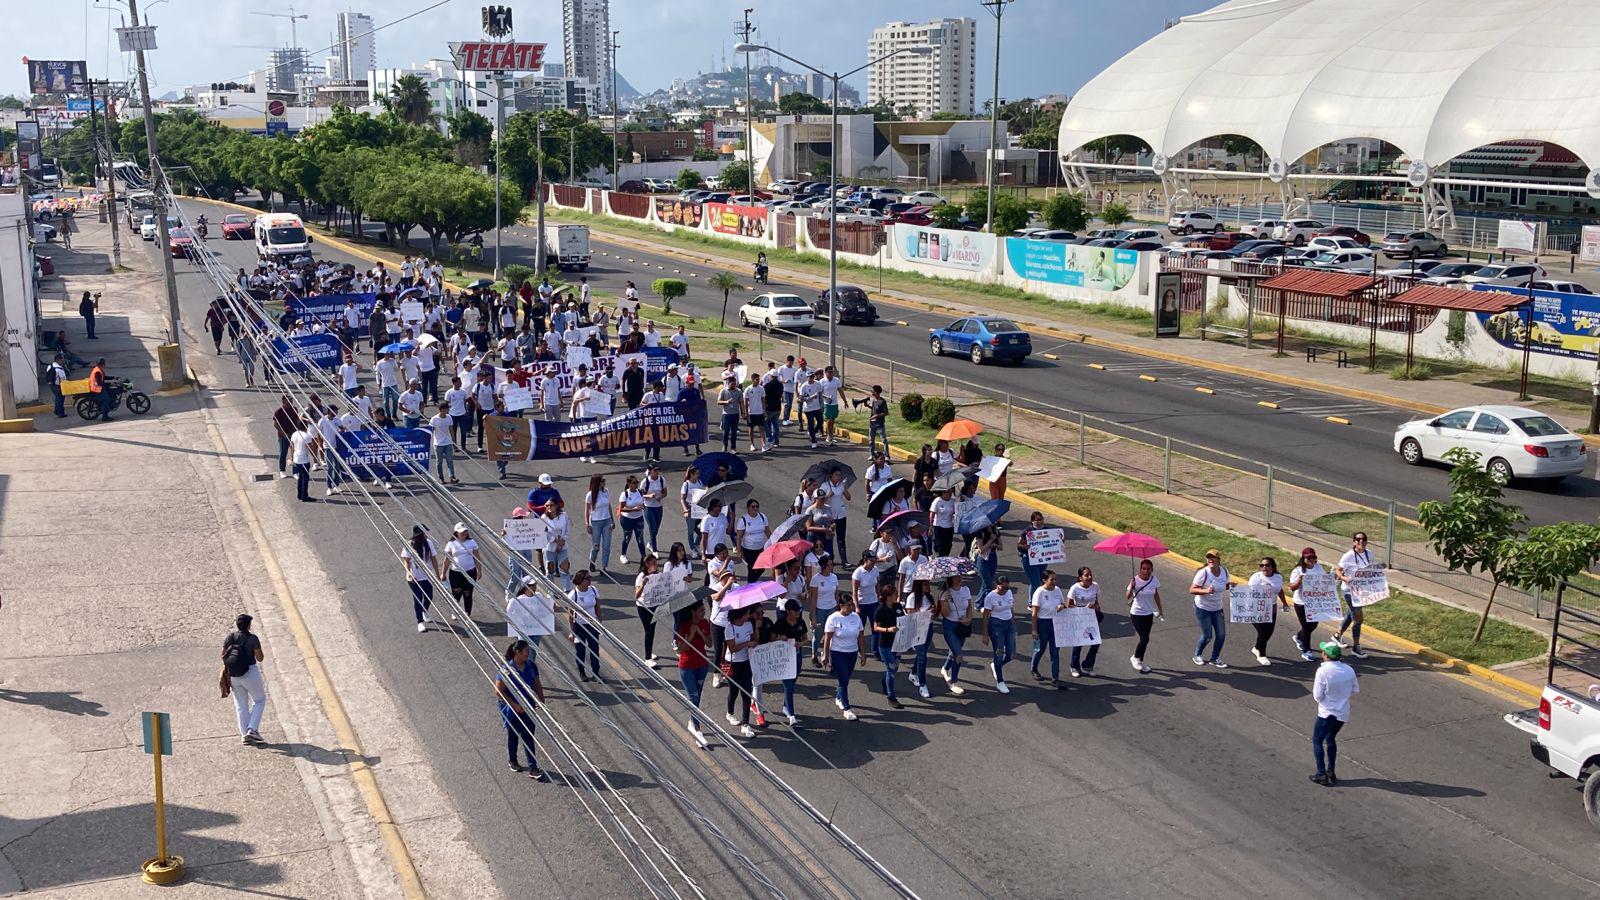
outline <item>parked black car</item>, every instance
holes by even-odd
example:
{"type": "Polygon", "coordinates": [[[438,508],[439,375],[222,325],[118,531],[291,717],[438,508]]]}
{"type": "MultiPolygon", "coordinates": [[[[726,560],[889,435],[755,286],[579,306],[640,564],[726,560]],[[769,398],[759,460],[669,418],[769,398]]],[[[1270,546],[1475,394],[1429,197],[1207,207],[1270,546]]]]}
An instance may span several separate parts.
{"type": "Polygon", "coordinates": [[[824,291],[814,303],[813,308],[818,321],[832,317],[837,324],[850,324],[855,323],[873,326],[878,318],[878,312],[863,288],[851,285],[838,285],[839,300],[836,311],[830,306],[829,291],[824,291]]]}

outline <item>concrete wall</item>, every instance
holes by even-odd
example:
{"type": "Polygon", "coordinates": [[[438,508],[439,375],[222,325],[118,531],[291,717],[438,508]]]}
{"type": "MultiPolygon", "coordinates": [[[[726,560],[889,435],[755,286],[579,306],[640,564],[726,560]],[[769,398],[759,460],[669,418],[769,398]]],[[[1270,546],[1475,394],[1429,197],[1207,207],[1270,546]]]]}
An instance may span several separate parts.
{"type": "Polygon", "coordinates": [[[33,259],[27,238],[21,193],[0,194],[0,296],[4,299],[6,328],[5,343],[9,349],[11,374],[15,399],[18,404],[33,403],[41,396],[37,357],[38,335],[36,331],[38,311],[33,279],[33,259]]]}

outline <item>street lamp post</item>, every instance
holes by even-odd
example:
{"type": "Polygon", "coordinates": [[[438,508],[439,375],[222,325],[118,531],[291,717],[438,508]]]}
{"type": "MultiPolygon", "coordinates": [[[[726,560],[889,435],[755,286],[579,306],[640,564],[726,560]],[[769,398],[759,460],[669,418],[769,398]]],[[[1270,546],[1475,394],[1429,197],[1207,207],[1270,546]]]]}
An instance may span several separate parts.
{"type": "Polygon", "coordinates": [[[741,43],[734,48],[736,53],[749,53],[764,50],[790,61],[831,81],[829,203],[829,248],[828,365],[837,366],[836,330],[837,312],[837,196],[839,155],[837,151],[839,90],[842,80],[901,53],[924,56],[933,52],[927,45],[898,48],[848,72],[840,73],[827,73],[768,45],[741,43]]]}
{"type": "Polygon", "coordinates": [[[496,86],[495,176],[495,261],[493,275],[493,281],[499,281],[502,276],[501,256],[502,244],[501,199],[501,179],[502,175],[501,150],[504,139],[504,72],[495,71],[494,75],[496,86]]]}
{"type": "MultiPolygon", "coordinates": [[[[153,210],[155,217],[168,304],[168,319],[169,341],[176,347],[177,369],[172,380],[174,386],[186,384],[188,380],[176,281],[171,252],[165,252],[170,245],[166,217],[168,207],[162,187],[164,182],[170,191],[170,182],[166,182],[161,173],[152,98],[149,91],[145,51],[139,48],[135,52],[139,89],[141,94],[149,163],[149,174],[153,190],[153,210]]],[[[136,0],[129,0],[129,19],[132,28],[138,29],[139,23],[136,0]]]]}
{"type": "Polygon", "coordinates": [[[993,91],[991,99],[991,117],[990,144],[986,170],[987,201],[986,220],[986,229],[992,233],[994,229],[995,185],[995,158],[997,151],[997,130],[999,99],[998,95],[1000,63],[1000,46],[1002,18],[1006,6],[1015,0],[981,0],[981,5],[988,9],[994,17],[996,26],[995,45],[995,55],[993,71],[993,91]]]}
{"type": "Polygon", "coordinates": [[[613,191],[619,191],[619,175],[618,150],[620,137],[619,118],[619,101],[617,93],[617,78],[616,53],[619,45],[616,39],[621,31],[614,30],[611,34],[610,52],[611,60],[611,74],[612,78],[611,93],[613,120],[613,191]]]}

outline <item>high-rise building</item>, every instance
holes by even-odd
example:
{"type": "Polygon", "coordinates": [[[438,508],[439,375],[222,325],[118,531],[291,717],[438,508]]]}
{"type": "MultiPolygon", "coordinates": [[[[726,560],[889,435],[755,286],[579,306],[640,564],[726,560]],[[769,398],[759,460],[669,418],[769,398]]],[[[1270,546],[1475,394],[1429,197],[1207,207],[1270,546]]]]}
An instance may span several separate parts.
{"type": "Polygon", "coordinates": [[[327,74],[330,80],[352,82],[366,80],[369,72],[376,67],[374,24],[372,18],[366,14],[346,11],[337,13],[335,40],[327,74]]]}
{"type": "Polygon", "coordinates": [[[307,76],[308,63],[306,52],[301,48],[276,48],[269,51],[269,61],[266,71],[266,89],[270,92],[297,92],[301,80],[307,76]]]}
{"type": "Polygon", "coordinates": [[[563,30],[565,75],[570,78],[596,85],[595,101],[601,106],[610,106],[612,82],[610,45],[609,0],[563,0],[563,30]]]}
{"type": "Polygon", "coordinates": [[[874,30],[869,41],[868,59],[876,59],[899,49],[921,46],[929,47],[932,52],[925,55],[902,53],[871,66],[868,73],[868,105],[883,104],[895,110],[910,106],[923,118],[939,112],[969,115],[974,114],[976,22],[973,18],[940,18],[926,23],[891,22],[874,30]]]}

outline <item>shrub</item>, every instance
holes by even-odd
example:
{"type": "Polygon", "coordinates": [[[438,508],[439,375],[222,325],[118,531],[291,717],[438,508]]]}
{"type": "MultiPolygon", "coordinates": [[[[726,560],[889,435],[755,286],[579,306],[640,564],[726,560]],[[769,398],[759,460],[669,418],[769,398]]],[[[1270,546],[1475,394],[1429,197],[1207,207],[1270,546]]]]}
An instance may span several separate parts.
{"type": "Polygon", "coordinates": [[[661,278],[652,282],[652,292],[661,298],[664,314],[670,314],[672,301],[677,298],[685,295],[687,291],[687,283],[681,279],[661,278]]]}
{"type": "Polygon", "coordinates": [[[903,395],[899,401],[900,414],[905,421],[912,423],[920,421],[924,412],[924,397],[919,393],[914,392],[903,395]]]}
{"type": "Polygon", "coordinates": [[[1045,203],[1042,212],[1042,218],[1050,228],[1080,232],[1086,228],[1089,220],[1087,208],[1083,195],[1068,193],[1063,191],[1055,194],[1045,203]]]}
{"type": "Polygon", "coordinates": [[[928,398],[923,405],[921,420],[923,424],[931,428],[938,429],[956,418],[956,409],[954,404],[947,399],[940,397],[928,398]]]}
{"type": "Polygon", "coordinates": [[[1102,210],[1100,218],[1106,225],[1115,228],[1125,223],[1131,219],[1131,213],[1127,206],[1119,202],[1113,202],[1106,205],[1102,210]]]}
{"type": "Polygon", "coordinates": [[[961,206],[953,204],[945,203],[933,207],[929,214],[935,227],[950,229],[957,228],[963,211],[961,206]]]}
{"type": "Polygon", "coordinates": [[[1396,363],[1389,368],[1388,373],[1392,379],[1416,381],[1429,380],[1432,376],[1431,366],[1426,363],[1417,362],[1412,365],[1409,375],[1403,363],[1396,363]]]}
{"type": "Polygon", "coordinates": [[[530,266],[519,264],[511,264],[504,267],[504,276],[508,285],[514,288],[531,279],[535,270],[530,266]]]}

